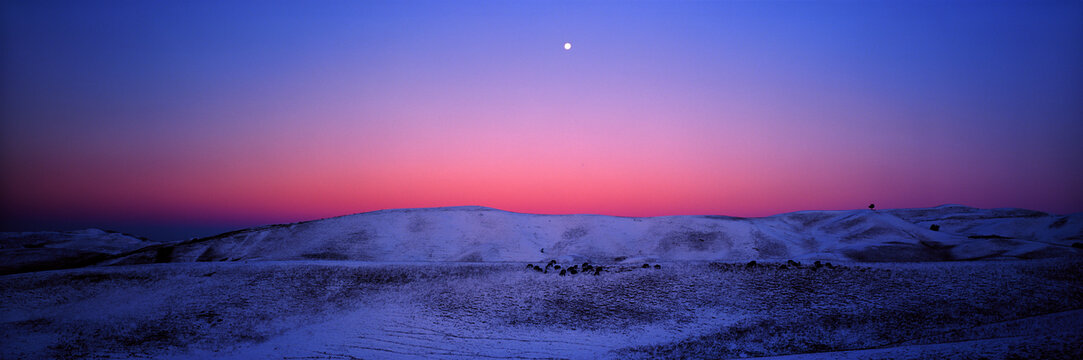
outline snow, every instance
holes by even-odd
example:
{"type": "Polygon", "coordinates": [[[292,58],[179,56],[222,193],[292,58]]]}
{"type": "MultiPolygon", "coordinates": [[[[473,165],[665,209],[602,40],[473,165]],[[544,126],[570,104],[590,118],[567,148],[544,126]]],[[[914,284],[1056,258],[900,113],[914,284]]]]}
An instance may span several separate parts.
{"type": "MultiPolygon", "coordinates": [[[[672,261],[783,259],[882,261],[932,261],[992,258],[1031,258],[1072,255],[1071,243],[1083,241],[1083,214],[1062,216],[1017,209],[975,209],[956,205],[925,209],[822,211],[804,211],[759,218],[738,218],[718,216],[678,216],[639,218],[587,215],[540,215],[516,213],[481,207],[462,207],[385,210],[299,223],[258,227],[173,245],[168,261],[296,260],[313,259],[375,261],[409,261],[522,262],[555,259],[568,262],[672,261]],[[938,232],[929,229],[933,223],[942,226],[938,232]]],[[[156,248],[124,258],[111,260],[106,264],[131,264],[148,262],[160,251],[156,248]]]]}
{"type": "Polygon", "coordinates": [[[854,264],[838,269],[787,269],[693,262],[662,263],[663,268],[564,277],[525,270],[514,264],[420,263],[400,264],[342,261],[287,261],[180,263],[88,268],[0,276],[0,353],[5,358],[151,358],[155,359],[350,358],[411,359],[545,358],[591,359],[730,358],[791,355],[800,358],[1075,358],[1082,352],[1077,343],[1083,339],[1083,297],[1079,297],[1081,259],[1062,258],[1038,260],[854,264]]]}
{"type": "Polygon", "coordinates": [[[11,232],[0,233],[0,274],[17,272],[67,268],[83,266],[97,262],[112,256],[158,244],[149,240],[121,233],[94,229],[86,229],[77,231],[11,232]]]}
{"type": "Polygon", "coordinates": [[[0,245],[3,249],[29,246],[56,249],[68,249],[109,254],[117,254],[156,244],[157,242],[122,233],[97,229],[85,229],[84,230],[57,232],[59,231],[27,232],[6,232],[0,233],[0,245]]]}
{"type": "Polygon", "coordinates": [[[279,359],[465,359],[488,358],[646,359],[763,357],[875,359],[880,358],[1081,358],[1083,337],[1083,250],[1071,246],[1083,240],[1083,217],[1012,209],[980,209],[948,205],[927,209],[804,211],[759,218],[688,216],[637,218],[590,215],[533,215],[476,207],[386,210],[299,223],[257,227],[178,243],[161,243],[95,229],[73,232],[7,233],[0,244],[7,276],[0,273],[0,358],[279,359]],[[524,263],[543,265],[553,259],[565,267],[587,262],[606,265],[606,272],[563,276],[526,269],[524,263]],[[834,264],[822,267],[811,265],[817,260],[834,264]]]}

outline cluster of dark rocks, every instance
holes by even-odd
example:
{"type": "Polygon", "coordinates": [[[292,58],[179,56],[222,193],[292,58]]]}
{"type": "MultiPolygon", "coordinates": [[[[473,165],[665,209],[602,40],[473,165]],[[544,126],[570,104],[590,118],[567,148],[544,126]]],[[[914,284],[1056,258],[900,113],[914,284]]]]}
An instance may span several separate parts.
{"type": "MultiPolygon", "coordinates": [[[[550,260],[544,267],[532,264],[526,264],[527,270],[532,270],[539,273],[547,274],[551,271],[562,276],[582,274],[588,274],[599,275],[604,272],[619,272],[632,271],[636,267],[626,266],[617,266],[613,267],[598,265],[593,265],[588,262],[567,267],[557,263],[556,260],[550,260]]],[[[640,268],[647,269],[661,269],[661,264],[656,264],[652,265],[648,263],[644,263],[640,268]]]]}
{"type": "Polygon", "coordinates": [[[800,262],[792,260],[787,260],[786,264],[780,264],[776,266],[775,264],[759,263],[755,261],[751,261],[744,265],[745,268],[768,268],[775,267],[780,270],[793,269],[807,269],[815,271],[824,268],[828,269],[845,268],[842,266],[836,266],[829,262],[824,263],[820,261],[815,261],[812,266],[801,264],[800,262]]]}
{"type": "Polygon", "coordinates": [[[565,267],[559,264],[555,260],[551,260],[543,267],[532,264],[527,264],[527,269],[542,273],[548,273],[552,270],[562,276],[582,274],[589,274],[598,275],[609,270],[604,266],[594,266],[587,262],[569,267],[565,267]]]}

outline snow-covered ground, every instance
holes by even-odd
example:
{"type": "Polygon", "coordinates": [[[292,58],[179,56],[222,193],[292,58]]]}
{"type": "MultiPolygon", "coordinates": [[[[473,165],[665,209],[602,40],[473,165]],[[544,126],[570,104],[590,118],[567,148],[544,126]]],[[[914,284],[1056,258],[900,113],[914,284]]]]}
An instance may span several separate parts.
{"type": "Polygon", "coordinates": [[[695,262],[660,263],[661,268],[615,267],[599,275],[541,273],[508,263],[436,263],[394,264],[328,261],[180,263],[88,268],[0,276],[0,357],[15,359],[91,358],[370,359],[570,358],[576,359],[734,358],[807,354],[800,358],[1078,358],[1083,352],[1083,259],[1058,259],[965,262],[842,264],[834,269],[790,266],[695,262]]]}
{"type": "Polygon", "coordinates": [[[1083,217],[1019,210],[943,206],[929,209],[808,211],[749,219],[718,216],[631,218],[588,215],[530,215],[477,207],[388,210],[294,224],[266,226],[177,243],[159,243],[101,230],[61,233],[5,233],[0,241],[6,274],[0,276],[0,359],[191,358],[258,359],[568,358],[573,359],[739,358],[752,357],[877,359],[890,358],[1082,358],[1083,349],[1083,217]],[[585,262],[604,271],[583,271],[585,262]]]}

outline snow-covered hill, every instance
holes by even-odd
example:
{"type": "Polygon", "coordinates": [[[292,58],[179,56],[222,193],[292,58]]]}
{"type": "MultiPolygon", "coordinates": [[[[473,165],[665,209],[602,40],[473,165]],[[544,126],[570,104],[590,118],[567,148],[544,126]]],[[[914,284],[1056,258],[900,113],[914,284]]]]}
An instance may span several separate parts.
{"type": "Polygon", "coordinates": [[[1071,245],[1083,241],[1083,213],[1063,216],[1018,209],[978,209],[955,205],[924,209],[821,211],[804,211],[759,218],[739,218],[720,216],[678,216],[639,218],[592,215],[539,215],[515,213],[482,207],[458,207],[385,210],[299,223],[258,227],[180,243],[154,246],[109,260],[102,264],[131,264],[161,262],[312,259],[409,262],[424,261],[514,261],[529,262],[556,259],[563,261],[620,262],[701,260],[804,259],[868,261],[928,261],[997,258],[1028,258],[1066,256],[1083,253],[1071,245]],[[939,225],[939,231],[932,230],[930,225],[939,225]]]}
{"type": "Polygon", "coordinates": [[[116,255],[158,244],[159,243],[121,233],[94,229],[86,229],[77,231],[8,232],[0,233],[0,274],[79,267],[95,263],[116,255]]]}

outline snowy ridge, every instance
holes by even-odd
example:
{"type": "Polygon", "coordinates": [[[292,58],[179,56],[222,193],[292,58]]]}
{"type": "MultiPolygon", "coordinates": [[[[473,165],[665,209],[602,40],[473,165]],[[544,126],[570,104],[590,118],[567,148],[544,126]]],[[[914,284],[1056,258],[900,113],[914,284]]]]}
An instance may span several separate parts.
{"type": "Polygon", "coordinates": [[[759,218],[739,218],[719,216],[676,216],[637,218],[594,215],[541,215],[514,213],[480,206],[384,210],[298,223],[258,227],[176,244],[155,246],[104,262],[104,264],[132,264],[157,262],[228,261],[247,260],[339,260],[408,262],[421,261],[498,261],[529,262],[546,260],[608,262],[780,259],[808,259],[870,261],[931,261],[997,258],[1035,258],[1079,255],[1073,244],[1083,241],[1083,213],[1063,216],[1018,209],[975,209],[954,204],[927,209],[804,211],[759,218]],[[929,229],[933,224],[940,226],[939,231],[929,229]]]}
{"type": "Polygon", "coordinates": [[[69,268],[89,265],[112,256],[158,244],[159,243],[122,233],[97,229],[87,229],[76,231],[8,232],[0,233],[0,274],[18,272],[69,268]]]}

